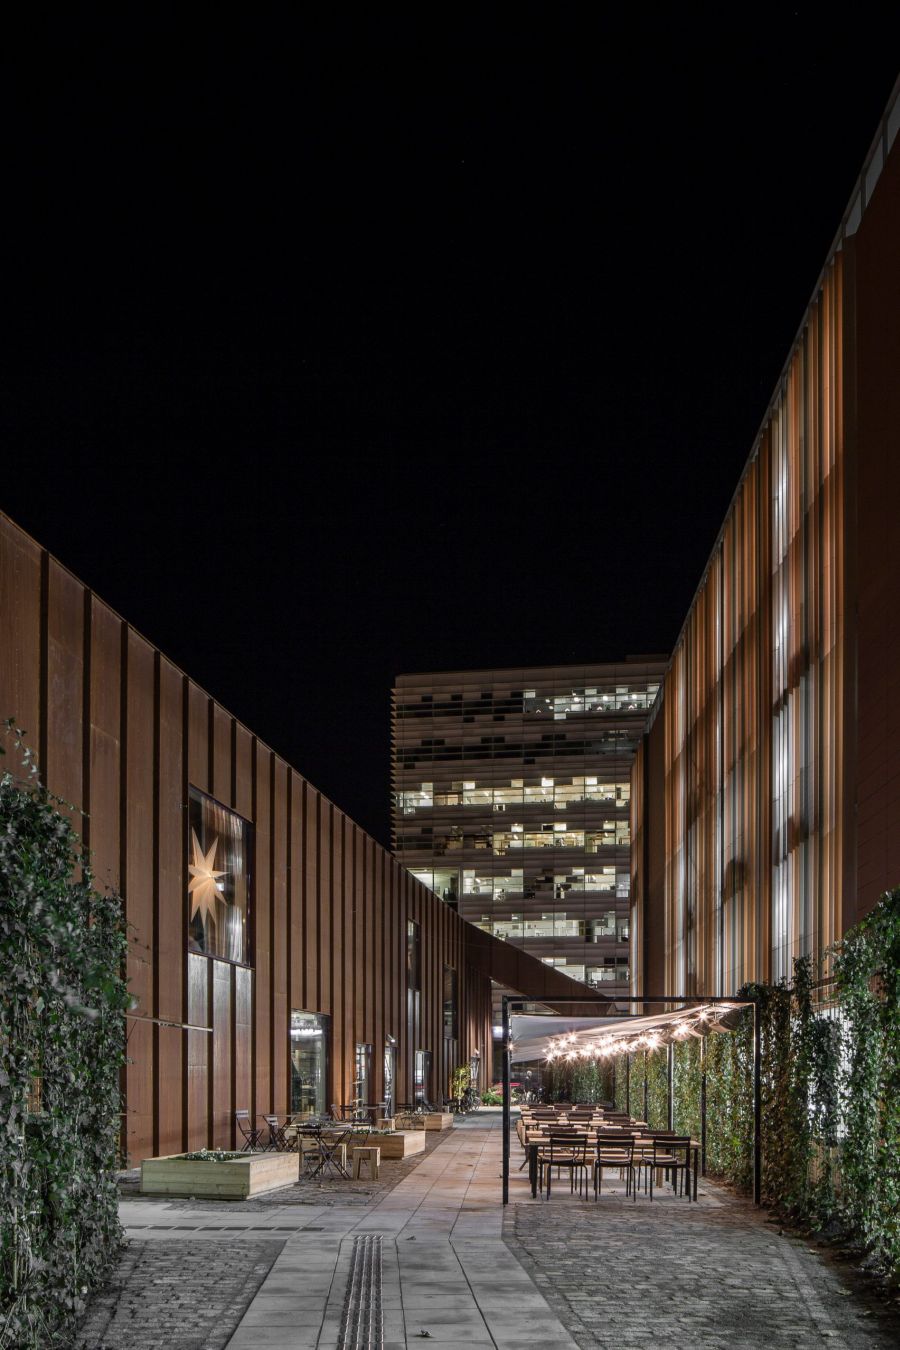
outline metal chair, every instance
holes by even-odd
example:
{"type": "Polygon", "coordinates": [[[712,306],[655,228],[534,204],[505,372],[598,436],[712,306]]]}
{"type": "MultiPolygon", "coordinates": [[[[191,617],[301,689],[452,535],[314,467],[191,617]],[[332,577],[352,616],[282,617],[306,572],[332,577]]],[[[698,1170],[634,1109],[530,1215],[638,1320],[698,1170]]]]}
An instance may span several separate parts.
{"type": "Polygon", "coordinates": [[[249,1110],[237,1110],[234,1114],[237,1130],[244,1140],[241,1151],[252,1151],[262,1146],[261,1141],[263,1130],[252,1125],[249,1110]]]}
{"type": "Polygon", "coordinates": [[[568,1131],[550,1131],[549,1147],[539,1149],[538,1156],[539,1179],[542,1187],[544,1170],[546,1169],[547,1187],[547,1199],[550,1199],[552,1183],[552,1169],[557,1167],[557,1177],[563,1169],[570,1173],[570,1193],[574,1193],[576,1173],[579,1175],[579,1195],[583,1180],[586,1191],[587,1177],[591,1164],[588,1156],[589,1140],[587,1135],[568,1131]]]}
{"type": "Polygon", "coordinates": [[[662,1170],[666,1176],[672,1175],[673,1188],[677,1194],[687,1193],[687,1199],[691,1202],[691,1141],[689,1136],[654,1137],[653,1144],[653,1154],[650,1163],[650,1198],[652,1202],[654,1177],[658,1170],[662,1170]]]}
{"type": "Polygon", "coordinates": [[[319,1140],[320,1163],[315,1175],[335,1175],[342,1178],[348,1178],[350,1174],[347,1167],[347,1148],[353,1137],[352,1128],[347,1127],[321,1133],[319,1140]]]}
{"type": "Polygon", "coordinates": [[[637,1190],[634,1161],[634,1137],[615,1131],[599,1130],[597,1135],[596,1148],[596,1157],[594,1161],[594,1180],[595,1200],[599,1198],[602,1188],[602,1174],[604,1170],[626,1171],[626,1196],[630,1193],[635,1202],[637,1190]]]}
{"type": "Polygon", "coordinates": [[[280,1124],[277,1116],[264,1114],[262,1118],[269,1130],[269,1139],[265,1149],[269,1151],[292,1151],[292,1145],[285,1136],[284,1126],[280,1124]]]}

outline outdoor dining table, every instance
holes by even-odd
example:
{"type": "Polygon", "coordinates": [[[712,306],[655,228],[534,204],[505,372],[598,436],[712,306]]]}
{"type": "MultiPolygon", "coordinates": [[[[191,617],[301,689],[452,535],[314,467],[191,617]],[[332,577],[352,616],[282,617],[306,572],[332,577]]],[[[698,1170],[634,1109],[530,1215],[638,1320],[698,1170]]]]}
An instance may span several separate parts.
{"type": "MultiPolygon", "coordinates": [[[[350,1126],[332,1123],[306,1124],[296,1127],[299,1149],[299,1136],[313,1139],[317,1146],[319,1160],[311,1175],[335,1175],[349,1180],[351,1174],[341,1161],[339,1154],[340,1149],[352,1136],[353,1132],[350,1126]]],[[[303,1157],[301,1149],[301,1167],[303,1157]]]]}
{"type": "MultiPolygon", "coordinates": [[[[549,1133],[543,1133],[537,1138],[530,1130],[526,1136],[526,1147],[532,1198],[537,1198],[538,1178],[538,1156],[540,1148],[549,1144],[549,1133]]],[[[701,1143],[691,1138],[688,1148],[688,1158],[689,1162],[687,1184],[693,1200],[697,1201],[697,1191],[701,1143]]],[[[652,1137],[635,1139],[635,1150],[641,1149],[645,1153],[652,1150],[652,1137]]],[[[584,1132],[593,1144],[596,1140],[596,1131],[591,1129],[584,1132]]]]}

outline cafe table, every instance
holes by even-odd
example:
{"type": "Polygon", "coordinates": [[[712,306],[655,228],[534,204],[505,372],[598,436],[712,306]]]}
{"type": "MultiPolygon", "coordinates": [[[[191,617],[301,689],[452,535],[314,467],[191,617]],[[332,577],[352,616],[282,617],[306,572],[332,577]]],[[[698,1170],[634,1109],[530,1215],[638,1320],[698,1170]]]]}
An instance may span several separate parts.
{"type": "Polygon", "coordinates": [[[346,1146],[351,1139],[354,1132],[350,1125],[328,1123],[308,1124],[297,1127],[298,1145],[300,1137],[311,1139],[315,1142],[319,1160],[311,1175],[335,1175],[349,1180],[351,1174],[341,1157],[341,1148],[346,1146]]]}

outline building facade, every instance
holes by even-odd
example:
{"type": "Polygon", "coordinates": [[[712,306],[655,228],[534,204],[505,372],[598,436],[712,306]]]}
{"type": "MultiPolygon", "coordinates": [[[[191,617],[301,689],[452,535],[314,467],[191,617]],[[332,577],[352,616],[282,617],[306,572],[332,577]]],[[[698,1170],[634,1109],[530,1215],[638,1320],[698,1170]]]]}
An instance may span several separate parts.
{"type": "Polygon", "coordinates": [[[746,981],[790,978],[795,956],[820,956],[900,878],[900,565],[893,541],[900,518],[900,310],[900,104],[895,90],[814,293],[675,649],[636,761],[633,779],[632,967],[638,991],[729,994],[746,981]]]}
{"type": "Polygon", "coordinates": [[[615,664],[400,675],[392,694],[393,849],[398,859],[465,919],[575,978],[610,993],[627,989],[629,974],[630,813],[630,765],[666,665],[663,658],[638,658],[615,664]]]}
{"type": "MultiPolygon", "coordinates": [[[[13,718],[37,752],[42,780],[65,803],[90,854],[96,882],[122,894],[128,926],[128,981],[136,1005],[128,1020],[127,1066],[124,1071],[123,1150],[131,1160],[208,1146],[235,1147],[235,1111],[287,1113],[358,1101],[398,1103],[444,1097],[455,1065],[490,1063],[492,980],[497,980],[536,1000],[571,993],[571,981],[466,924],[340,810],[6,517],[0,516],[0,719],[13,718]]],[[[16,746],[8,738],[3,769],[16,771],[16,746]]]]}

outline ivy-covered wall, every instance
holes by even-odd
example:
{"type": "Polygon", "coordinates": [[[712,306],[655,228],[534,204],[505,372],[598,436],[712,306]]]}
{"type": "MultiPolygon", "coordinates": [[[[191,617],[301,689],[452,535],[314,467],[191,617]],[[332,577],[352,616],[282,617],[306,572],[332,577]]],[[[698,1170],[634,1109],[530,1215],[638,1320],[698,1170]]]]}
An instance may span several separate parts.
{"type": "Polygon", "coordinates": [[[547,1077],[547,1095],[550,1100],[587,1103],[603,1102],[612,1100],[612,1069],[610,1065],[600,1065],[592,1062],[584,1063],[577,1061],[571,1063],[561,1060],[550,1065],[547,1077]]]}
{"type": "MultiPolygon", "coordinates": [[[[872,1267],[888,1276],[900,1275],[900,888],[883,896],[877,908],[833,948],[833,982],[817,989],[810,961],[795,961],[792,986],[747,985],[739,995],[757,1000],[761,1033],[761,1193],[763,1203],[786,1218],[817,1230],[827,1227],[866,1254],[872,1267]]],[[[693,1039],[674,1044],[673,1111],[675,1126],[698,1138],[701,1130],[701,1091],[705,1057],[707,1170],[749,1194],[753,1181],[753,1014],[746,1008],[734,1033],[709,1033],[703,1044],[693,1039]]],[[[646,1075],[649,1125],[664,1128],[668,1105],[665,1049],[631,1055],[630,1107],[632,1116],[641,1116],[646,1075]]],[[[625,1107],[625,1055],[617,1060],[616,1103],[625,1107]]]]}
{"type": "Polygon", "coordinates": [[[21,1350],[71,1345],[74,1323],[87,1295],[107,1274],[120,1248],[115,1170],[120,1121],[119,1073],[124,1059],[124,1013],[128,1000],[122,974],[126,945],[120,899],[93,890],[90,872],[67,819],[35,781],[24,784],[7,774],[0,778],[0,1238],[0,1347],[21,1350]]]}

